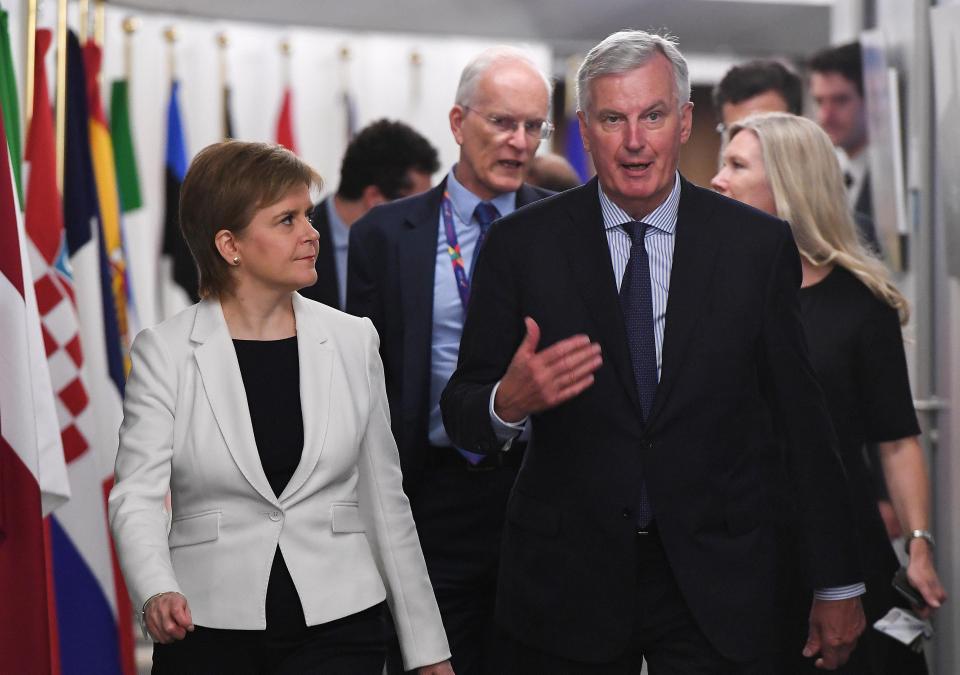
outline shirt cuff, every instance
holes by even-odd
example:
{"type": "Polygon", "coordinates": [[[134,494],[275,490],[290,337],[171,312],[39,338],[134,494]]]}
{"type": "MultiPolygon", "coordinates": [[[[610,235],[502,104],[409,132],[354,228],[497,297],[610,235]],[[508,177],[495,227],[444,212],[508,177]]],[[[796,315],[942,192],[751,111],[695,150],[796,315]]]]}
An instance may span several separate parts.
{"type": "Polygon", "coordinates": [[[821,600],[831,601],[849,599],[861,596],[865,593],[865,584],[861,582],[855,584],[843,586],[818,589],[814,591],[814,599],[821,600]]]}
{"type": "Polygon", "coordinates": [[[505,444],[501,449],[503,452],[509,450],[513,442],[524,430],[529,418],[525,417],[520,421],[513,423],[507,422],[501,419],[496,413],[494,407],[494,400],[500,384],[499,380],[493,388],[490,396],[488,410],[493,430],[497,438],[505,444]]]}

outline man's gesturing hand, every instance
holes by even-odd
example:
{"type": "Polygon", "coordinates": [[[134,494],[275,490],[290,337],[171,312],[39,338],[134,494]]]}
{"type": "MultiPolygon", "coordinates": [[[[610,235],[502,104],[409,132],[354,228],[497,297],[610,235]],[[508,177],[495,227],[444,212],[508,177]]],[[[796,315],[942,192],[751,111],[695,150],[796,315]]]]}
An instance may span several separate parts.
{"type": "Polygon", "coordinates": [[[576,396],[594,383],[593,373],[602,365],[600,344],[590,341],[588,336],[581,334],[564,339],[537,353],[536,348],[540,338],[540,328],[531,317],[524,318],[527,332],[501,381],[494,400],[494,412],[505,422],[517,422],[532,414],[555,407],[576,396]]]}
{"type": "Polygon", "coordinates": [[[839,600],[824,600],[814,599],[810,615],[810,630],[808,639],[802,653],[806,657],[820,656],[815,661],[815,667],[830,670],[834,670],[846,663],[865,627],[865,620],[860,597],[839,600]]]}

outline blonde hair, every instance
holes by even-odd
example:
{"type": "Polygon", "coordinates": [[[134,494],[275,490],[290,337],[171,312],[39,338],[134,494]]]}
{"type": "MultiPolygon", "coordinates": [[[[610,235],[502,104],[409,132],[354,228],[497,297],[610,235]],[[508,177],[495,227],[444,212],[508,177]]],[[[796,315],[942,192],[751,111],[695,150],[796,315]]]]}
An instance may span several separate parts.
{"type": "Polygon", "coordinates": [[[730,127],[730,139],[741,131],[748,130],[756,135],[760,143],[768,181],[772,191],[778,216],[789,222],[800,253],[809,263],[817,267],[833,264],[840,265],[854,275],[879,299],[897,310],[902,325],[907,323],[910,311],[908,301],[893,284],[883,263],[859,240],[854,222],[848,209],[841,170],[833,146],[825,132],[810,120],[790,113],[755,113],[730,127]]]}

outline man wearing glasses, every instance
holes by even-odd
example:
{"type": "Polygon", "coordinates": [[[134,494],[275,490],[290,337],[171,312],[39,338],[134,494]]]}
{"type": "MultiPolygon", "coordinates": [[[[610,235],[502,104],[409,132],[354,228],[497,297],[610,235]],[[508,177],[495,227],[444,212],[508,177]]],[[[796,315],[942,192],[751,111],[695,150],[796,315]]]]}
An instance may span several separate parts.
{"type": "MultiPolygon", "coordinates": [[[[347,312],[371,318],[379,332],[393,429],[399,449],[405,489],[410,500],[423,551],[450,643],[454,668],[458,675],[495,672],[493,610],[500,543],[507,499],[524,452],[524,437],[484,456],[453,447],[444,427],[439,407],[440,394],[456,366],[474,263],[491,222],[551,193],[524,184],[529,165],[541,141],[549,137],[553,126],[547,121],[551,92],[550,81],[523,52],[499,46],[482,52],[464,68],[449,117],[452,132],[460,148],[459,160],[439,186],[419,195],[374,208],[351,228],[348,259],[347,312]]],[[[400,666],[390,663],[390,672],[398,672],[400,666]]]]}

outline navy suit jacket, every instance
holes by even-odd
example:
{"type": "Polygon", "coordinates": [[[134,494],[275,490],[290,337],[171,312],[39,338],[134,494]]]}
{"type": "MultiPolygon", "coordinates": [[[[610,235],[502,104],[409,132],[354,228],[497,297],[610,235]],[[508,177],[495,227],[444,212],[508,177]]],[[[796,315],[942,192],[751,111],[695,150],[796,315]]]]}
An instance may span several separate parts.
{"type": "MultiPolygon", "coordinates": [[[[353,315],[370,317],[379,332],[393,429],[398,445],[407,494],[413,496],[423,467],[428,440],[430,375],[435,267],[441,204],[446,181],[426,192],[375,207],[351,227],[348,263],[347,311],[353,315]]],[[[526,205],[553,193],[524,184],[517,192],[517,208],[526,205]]]]}
{"type": "Polygon", "coordinates": [[[313,226],[319,232],[318,247],[318,254],[316,262],[317,282],[312,286],[300,289],[300,294],[334,308],[342,310],[339,298],[339,288],[332,237],[330,229],[331,225],[327,211],[327,203],[334,198],[330,196],[315,206],[312,215],[313,226]]]}
{"type": "Polygon", "coordinates": [[[445,424],[454,443],[470,451],[493,452],[498,446],[487,409],[493,385],[502,377],[524,335],[523,317],[531,316],[541,328],[540,349],[579,332],[600,343],[604,360],[592,386],[567,403],[531,417],[532,435],[508,505],[499,573],[497,620],[525,643],[569,659],[602,662],[616,659],[628,647],[636,605],[636,505],[639,484],[645,481],[669,563],[689,607],[707,638],[729,659],[751,660],[774,646],[776,570],[774,493],[785,482],[797,493],[799,542],[813,588],[848,585],[860,580],[847,489],[828,412],[808,359],[797,296],[801,275],[798,253],[787,223],[682,180],[662,355],[661,375],[649,420],[643,423],[595,179],[498,220],[489,233],[476,266],[458,366],[441,398],[445,424]]]}

